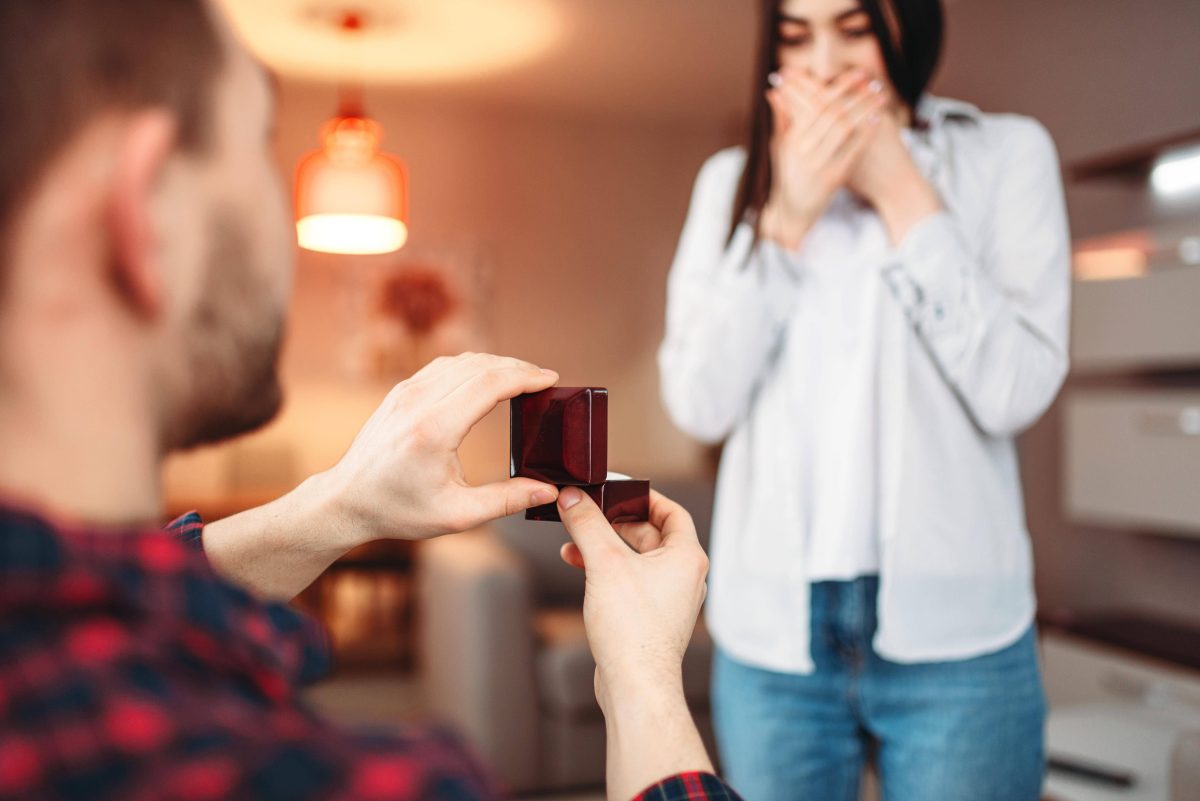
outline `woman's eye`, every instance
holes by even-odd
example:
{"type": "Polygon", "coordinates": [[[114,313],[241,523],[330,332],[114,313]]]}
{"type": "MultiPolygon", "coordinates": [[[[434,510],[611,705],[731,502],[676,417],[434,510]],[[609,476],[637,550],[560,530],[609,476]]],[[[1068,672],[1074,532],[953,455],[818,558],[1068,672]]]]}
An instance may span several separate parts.
{"type": "Polygon", "coordinates": [[[862,27],[846,28],[842,31],[844,36],[851,39],[858,39],[868,37],[873,35],[873,32],[869,25],[862,27]]]}
{"type": "Polygon", "coordinates": [[[778,32],[778,41],[783,46],[796,46],[805,44],[810,40],[809,32],[806,26],[794,24],[784,24],[779,27],[778,32]]]}
{"type": "Polygon", "coordinates": [[[808,43],[809,39],[806,35],[801,35],[797,36],[781,36],[779,40],[780,45],[787,47],[794,47],[803,45],[808,43]]]}

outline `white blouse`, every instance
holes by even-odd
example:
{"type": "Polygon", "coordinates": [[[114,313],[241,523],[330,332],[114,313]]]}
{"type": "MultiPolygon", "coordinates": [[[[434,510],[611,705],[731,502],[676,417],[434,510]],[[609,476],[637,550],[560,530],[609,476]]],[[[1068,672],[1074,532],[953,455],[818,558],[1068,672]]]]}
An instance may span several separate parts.
{"type": "Polygon", "coordinates": [[[840,193],[795,254],[754,238],[745,223],[725,243],[745,153],[733,148],[711,157],[700,172],[668,284],[667,327],[659,353],[662,395],[669,414],[683,430],[703,442],[725,442],[714,513],[707,622],[720,647],[740,661],[778,671],[809,673],[809,582],[879,569],[880,585],[876,652],[898,663],[959,659],[995,651],[1017,640],[1034,618],[1032,570],[1014,439],[1051,404],[1066,374],[1070,279],[1069,240],[1057,158],[1050,136],[1036,121],[1015,115],[984,114],[970,104],[927,96],[916,109],[923,126],[903,135],[915,162],[939,193],[945,210],[920,222],[893,248],[877,216],[840,193]]]}

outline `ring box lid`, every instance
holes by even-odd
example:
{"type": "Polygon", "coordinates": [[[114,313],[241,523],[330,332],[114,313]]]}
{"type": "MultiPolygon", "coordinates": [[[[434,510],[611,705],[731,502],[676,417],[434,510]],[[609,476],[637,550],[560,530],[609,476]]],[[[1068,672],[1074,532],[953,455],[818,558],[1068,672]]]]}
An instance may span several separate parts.
{"type": "Polygon", "coordinates": [[[608,395],[606,389],[593,387],[554,387],[541,392],[521,395],[510,402],[510,476],[526,477],[561,486],[569,485],[584,486],[604,483],[607,473],[608,395]]]}

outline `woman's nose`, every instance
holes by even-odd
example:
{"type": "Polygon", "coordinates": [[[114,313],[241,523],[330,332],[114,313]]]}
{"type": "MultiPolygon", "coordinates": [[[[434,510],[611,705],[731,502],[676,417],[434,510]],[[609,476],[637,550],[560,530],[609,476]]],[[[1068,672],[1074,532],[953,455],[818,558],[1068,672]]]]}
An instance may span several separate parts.
{"type": "Polygon", "coordinates": [[[813,43],[809,68],[811,74],[813,78],[823,83],[827,83],[833,80],[845,68],[839,46],[831,37],[819,37],[813,43]]]}

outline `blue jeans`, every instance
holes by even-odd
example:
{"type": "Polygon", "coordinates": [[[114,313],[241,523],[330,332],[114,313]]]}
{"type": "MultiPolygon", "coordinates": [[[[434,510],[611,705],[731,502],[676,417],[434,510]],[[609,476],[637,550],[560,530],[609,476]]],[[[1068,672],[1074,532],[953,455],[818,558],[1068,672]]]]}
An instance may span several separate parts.
{"type": "Polygon", "coordinates": [[[997,652],[959,661],[901,664],[882,659],[870,646],[876,627],[877,577],[813,583],[811,600],[813,675],[780,673],[745,665],[718,651],[713,674],[713,714],[725,779],[749,801],[853,801],[858,798],[860,776],[865,760],[872,759],[878,773],[884,801],[1037,801],[1043,780],[1045,704],[1032,628],[1013,644],[997,652]]]}

